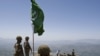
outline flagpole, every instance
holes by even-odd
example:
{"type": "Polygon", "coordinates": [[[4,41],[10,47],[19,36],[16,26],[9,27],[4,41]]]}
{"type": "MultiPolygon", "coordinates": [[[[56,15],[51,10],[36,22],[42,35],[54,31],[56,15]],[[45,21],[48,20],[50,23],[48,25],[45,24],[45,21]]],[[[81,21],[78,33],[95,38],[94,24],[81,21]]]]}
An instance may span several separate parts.
{"type": "Polygon", "coordinates": [[[35,56],[34,53],[34,25],[32,25],[33,32],[32,37],[33,35],[33,56],[35,56]]]}
{"type": "Polygon", "coordinates": [[[34,38],[34,33],[38,33],[39,36],[42,35],[42,34],[44,31],[43,27],[44,15],[43,11],[41,9],[35,1],[36,0],[31,0],[32,7],[31,11],[32,9],[31,13],[32,11],[32,17],[31,15],[32,19],[31,18],[32,22],[32,26],[33,34],[32,33],[33,41],[33,56],[35,56],[35,54],[34,51],[35,53],[34,48],[34,41],[35,43],[34,38]]]}
{"type": "MultiPolygon", "coordinates": [[[[32,52],[33,55],[31,56],[35,56],[34,53],[34,41],[35,43],[34,38],[34,25],[32,21],[31,20],[32,25],[33,35],[32,33],[33,41],[33,54],[32,52]]],[[[32,0],[31,1],[32,3],[32,0]]],[[[31,17],[32,17],[32,16],[31,15],[31,17]]]]}

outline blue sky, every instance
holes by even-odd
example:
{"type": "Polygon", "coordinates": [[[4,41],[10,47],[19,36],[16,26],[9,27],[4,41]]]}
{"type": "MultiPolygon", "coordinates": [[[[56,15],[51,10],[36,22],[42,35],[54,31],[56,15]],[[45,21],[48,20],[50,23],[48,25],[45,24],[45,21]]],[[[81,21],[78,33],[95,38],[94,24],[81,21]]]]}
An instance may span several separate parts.
{"type": "MultiPolygon", "coordinates": [[[[44,12],[45,18],[44,23],[44,27],[45,31],[43,35],[41,36],[36,35],[38,34],[33,35],[35,36],[35,40],[69,40],[86,39],[100,39],[100,21],[99,23],[100,19],[100,1],[98,0],[36,0],[36,1],[44,12]]],[[[0,0],[0,37],[7,38],[14,38],[18,35],[20,35],[24,38],[25,36],[29,36],[32,37],[32,30],[31,19],[30,21],[31,17],[31,4],[30,0],[0,0]]]]}

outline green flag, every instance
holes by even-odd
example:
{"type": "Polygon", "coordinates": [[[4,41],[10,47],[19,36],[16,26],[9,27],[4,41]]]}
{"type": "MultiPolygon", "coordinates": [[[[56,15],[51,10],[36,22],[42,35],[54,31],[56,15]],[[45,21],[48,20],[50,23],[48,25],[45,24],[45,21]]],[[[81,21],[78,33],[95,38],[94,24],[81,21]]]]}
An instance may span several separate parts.
{"type": "Polygon", "coordinates": [[[44,31],[43,27],[44,15],[44,14],[42,10],[35,1],[36,0],[31,0],[32,6],[32,20],[31,18],[32,22],[32,25],[34,25],[34,33],[38,33],[38,35],[42,35],[44,31]]]}

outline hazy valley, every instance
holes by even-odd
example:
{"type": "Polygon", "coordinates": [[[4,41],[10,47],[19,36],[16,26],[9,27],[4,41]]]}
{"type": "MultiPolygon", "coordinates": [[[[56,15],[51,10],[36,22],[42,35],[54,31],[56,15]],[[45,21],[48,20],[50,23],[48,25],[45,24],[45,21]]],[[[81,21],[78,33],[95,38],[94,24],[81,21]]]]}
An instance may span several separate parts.
{"type": "MultiPolygon", "coordinates": [[[[76,55],[81,56],[100,56],[100,39],[85,39],[83,40],[78,40],[72,41],[68,40],[54,41],[35,41],[35,51],[37,51],[37,50],[39,46],[39,45],[43,44],[47,44],[50,48],[52,53],[56,53],[57,50],[61,50],[61,53],[71,53],[72,49],[76,49],[75,50],[76,55]]],[[[0,41],[0,56],[13,56],[14,51],[14,47],[13,47],[15,42],[17,42],[15,40],[11,39],[5,39],[1,38],[0,41]]],[[[32,47],[32,42],[30,42],[30,43],[32,47]]]]}

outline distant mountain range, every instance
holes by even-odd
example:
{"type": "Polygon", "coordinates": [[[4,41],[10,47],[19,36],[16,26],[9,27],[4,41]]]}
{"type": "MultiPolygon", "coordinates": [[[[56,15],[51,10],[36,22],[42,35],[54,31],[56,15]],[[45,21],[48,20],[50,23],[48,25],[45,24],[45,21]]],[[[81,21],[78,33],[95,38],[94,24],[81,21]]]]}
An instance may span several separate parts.
{"type": "Polygon", "coordinates": [[[56,52],[57,50],[61,50],[61,53],[71,53],[73,48],[74,49],[75,49],[76,54],[79,56],[100,56],[100,52],[99,54],[100,50],[100,39],[84,39],[82,40],[78,40],[72,41],[68,40],[54,41],[44,41],[36,42],[35,45],[35,49],[37,50],[39,45],[43,44],[44,43],[48,45],[49,45],[50,49],[51,47],[52,52],[56,52]]]}
{"type": "MultiPolygon", "coordinates": [[[[46,44],[50,47],[52,52],[54,53],[58,50],[61,50],[61,53],[71,53],[72,49],[75,49],[76,54],[79,56],[100,56],[100,39],[84,39],[82,40],[74,40],[76,41],[66,40],[52,41],[35,41],[35,51],[37,51],[37,50],[39,46],[39,45],[46,44]]],[[[0,56],[13,56],[14,51],[14,47],[13,47],[16,41],[15,39],[6,39],[0,38],[0,56]]],[[[31,46],[32,46],[32,44],[34,43],[30,42],[31,46]]]]}

